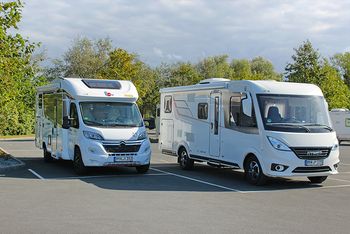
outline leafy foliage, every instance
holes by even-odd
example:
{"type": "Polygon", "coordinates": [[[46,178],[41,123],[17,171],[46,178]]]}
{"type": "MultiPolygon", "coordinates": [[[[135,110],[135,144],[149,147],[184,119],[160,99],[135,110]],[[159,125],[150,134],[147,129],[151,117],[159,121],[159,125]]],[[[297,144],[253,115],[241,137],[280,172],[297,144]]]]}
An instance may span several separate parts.
{"type": "Polygon", "coordinates": [[[337,69],[340,73],[345,83],[349,88],[350,86],[350,52],[346,52],[342,54],[339,53],[334,55],[331,59],[331,60],[333,64],[337,69]]]}
{"type": "Polygon", "coordinates": [[[312,83],[317,85],[321,88],[328,103],[330,109],[334,108],[349,107],[349,99],[350,95],[348,87],[346,86],[339,73],[329,62],[327,59],[321,59],[321,57],[317,50],[314,49],[310,41],[305,41],[298,49],[294,49],[296,53],[292,58],[294,62],[287,65],[285,69],[288,81],[306,83],[312,83]]]}
{"type": "Polygon", "coordinates": [[[34,121],[35,93],[35,87],[43,82],[42,77],[36,77],[35,74],[38,70],[37,65],[37,61],[32,61],[34,49],[39,45],[28,41],[30,40],[23,38],[19,33],[14,33],[18,28],[18,24],[21,19],[23,5],[21,1],[14,1],[10,2],[0,3],[0,88],[0,135],[19,134],[27,134],[33,132],[34,121]]]}

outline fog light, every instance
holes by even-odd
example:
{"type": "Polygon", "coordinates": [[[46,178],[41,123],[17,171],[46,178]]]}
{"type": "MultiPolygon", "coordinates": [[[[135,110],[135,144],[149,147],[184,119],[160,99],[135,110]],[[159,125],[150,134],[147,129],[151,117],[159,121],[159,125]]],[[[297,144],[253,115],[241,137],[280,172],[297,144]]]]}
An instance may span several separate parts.
{"type": "Polygon", "coordinates": [[[339,163],[338,163],[334,164],[335,171],[336,169],[337,171],[339,164],[339,163]]]}
{"type": "Polygon", "coordinates": [[[92,153],[96,153],[96,149],[92,147],[88,147],[88,150],[92,153]]]}
{"type": "Polygon", "coordinates": [[[272,165],[271,163],[271,170],[273,171],[282,172],[284,171],[289,167],[284,165],[278,164],[273,163],[272,165]]]}

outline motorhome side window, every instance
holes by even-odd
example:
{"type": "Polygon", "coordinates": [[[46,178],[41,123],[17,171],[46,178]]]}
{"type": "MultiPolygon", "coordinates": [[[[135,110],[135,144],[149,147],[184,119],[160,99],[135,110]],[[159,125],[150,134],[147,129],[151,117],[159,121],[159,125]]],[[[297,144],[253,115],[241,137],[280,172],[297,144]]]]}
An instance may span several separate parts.
{"type": "Polygon", "coordinates": [[[257,127],[255,115],[252,101],[248,97],[246,93],[234,93],[230,98],[229,123],[230,127],[257,127]],[[244,113],[244,110],[249,104],[251,108],[247,108],[251,110],[251,113],[244,113]]]}
{"type": "Polygon", "coordinates": [[[164,112],[167,113],[171,113],[172,111],[172,96],[165,96],[164,99],[164,112]]]}
{"type": "Polygon", "coordinates": [[[39,94],[38,97],[38,108],[41,109],[42,109],[42,101],[43,97],[42,99],[42,94],[39,94]]]}
{"type": "Polygon", "coordinates": [[[208,117],[208,103],[199,103],[198,106],[198,119],[207,119],[208,117]]]}
{"type": "Polygon", "coordinates": [[[70,113],[71,123],[71,127],[75,128],[79,128],[79,121],[76,105],[73,103],[71,103],[70,108],[70,113]]]}

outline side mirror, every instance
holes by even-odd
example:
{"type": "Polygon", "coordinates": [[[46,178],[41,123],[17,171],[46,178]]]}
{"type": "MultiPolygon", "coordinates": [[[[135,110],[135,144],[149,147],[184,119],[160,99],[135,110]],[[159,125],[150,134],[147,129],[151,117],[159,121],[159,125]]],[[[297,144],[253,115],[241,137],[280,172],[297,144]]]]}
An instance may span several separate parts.
{"type": "Polygon", "coordinates": [[[155,120],[152,118],[148,119],[144,119],[145,127],[151,130],[154,129],[155,129],[155,120]]]}
{"type": "Polygon", "coordinates": [[[247,98],[242,99],[242,105],[243,113],[247,116],[252,117],[252,100],[250,95],[249,94],[245,97],[247,98]]]}
{"type": "Polygon", "coordinates": [[[65,129],[69,129],[71,124],[71,122],[69,116],[65,116],[63,117],[63,121],[62,128],[65,129]]]}

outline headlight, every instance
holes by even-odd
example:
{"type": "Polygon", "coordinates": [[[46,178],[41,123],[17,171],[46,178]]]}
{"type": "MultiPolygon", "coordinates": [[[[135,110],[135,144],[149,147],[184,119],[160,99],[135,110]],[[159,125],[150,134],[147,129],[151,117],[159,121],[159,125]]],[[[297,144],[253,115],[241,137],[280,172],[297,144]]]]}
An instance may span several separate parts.
{"type": "Polygon", "coordinates": [[[279,140],[276,139],[272,137],[269,136],[267,137],[270,143],[275,149],[283,151],[291,151],[289,147],[284,143],[279,140]]]}
{"type": "Polygon", "coordinates": [[[83,131],[84,136],[87,138],[95,140],[104,140],[102,136],[99,134],[94,132],[88,131],[83,131]]]}
{"type": "Polygon", "coordinates": [[[147,138],[147,132],[145,131],[143,131],[139,133],[137,140],[142,140],[147,138]]]}
{"type": "Polygon", "coordinates": [[[337,150],[339,148],[339,144],[338,140],[336,140],[333,145],[332,148],[332,150],[337,150]]]}

